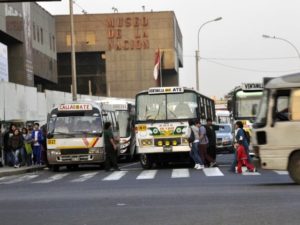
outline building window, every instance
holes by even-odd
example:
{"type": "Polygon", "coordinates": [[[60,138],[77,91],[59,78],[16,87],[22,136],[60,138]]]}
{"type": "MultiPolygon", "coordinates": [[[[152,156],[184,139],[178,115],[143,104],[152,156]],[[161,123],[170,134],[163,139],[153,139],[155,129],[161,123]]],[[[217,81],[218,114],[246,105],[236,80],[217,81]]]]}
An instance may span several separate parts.
{"type": "Polygon", "coordinates": [[[56,49],[55,45],[56,46],[55,40],[55,36],[52,36],[52,39],[53,51],[57,50],[56,49]]]}
{"type": "Polygon", "coordinates": [[[66,44],[67,46],[71,46],[71,36],[72,35],[68,34],[66,36],[66,44]]]}
{"type": "Polygon", "coordinates": [[[43,30],[44,29],[40,28],[40,33],[41,35],[40,40],[41,38],[41,44],[43,44],[43,30]]]}
{"type": "Polygon", "coordinates": [[[33,30],[32,28],[33,35],[33,39],[36,40],[36,27],[34,23],[33,24],[33,30]]]}
{"type": "Polygon", "coordinates": [[[49,34],[49,38],[50,50],[52,50],[52,38],[51,34],[49,34]]]}
{"type": "Polygon", "coordinates": [[[38,25],[36,31],[37,29],[37,41],[40,42],[40,35],[38,25]]]}
{"type": "Polygon", "coordinates": [[[96,37],[95,32],[87,32],[86,35],[86,44],[89,45],[95,45],[96,41],[96,37]]]}

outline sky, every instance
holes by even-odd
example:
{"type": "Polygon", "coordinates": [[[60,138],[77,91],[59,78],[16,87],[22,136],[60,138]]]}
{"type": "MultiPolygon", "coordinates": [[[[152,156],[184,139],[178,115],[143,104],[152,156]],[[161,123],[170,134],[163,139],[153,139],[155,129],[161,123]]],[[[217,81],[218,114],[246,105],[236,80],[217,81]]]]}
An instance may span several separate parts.
{"type": "MultiPolygon", "coordinates": [[[[223,17],[219,21],[208,23],[201,28],[199,35],[199,50],[200,54],[199,67],[199,84],[201,93],[210,97],[222,98],[235,87],[243,83],[251,83],[262,82],[263,77],[275,77],[300,71],[300,58],[299,54],[300,48],[300,0],[295,0],[169,0],[74,0],[74,14],[82,14],[82,9],[89,13],[113,13],[112,7],[117,8],[119,13],[150,11],[174,11],[183,37],[183,67],[179,72],[179,85],[196,88],[196,64],[195,53],[198,44],[198,30],[203,23],[216,18],[223,17]],[[262,38],[263,34],[277,37],[282,39],[262,38]]],[[[38,3],[52,14],[69,14],[69,0],[60,0],[62,1],[38,3]]]]}

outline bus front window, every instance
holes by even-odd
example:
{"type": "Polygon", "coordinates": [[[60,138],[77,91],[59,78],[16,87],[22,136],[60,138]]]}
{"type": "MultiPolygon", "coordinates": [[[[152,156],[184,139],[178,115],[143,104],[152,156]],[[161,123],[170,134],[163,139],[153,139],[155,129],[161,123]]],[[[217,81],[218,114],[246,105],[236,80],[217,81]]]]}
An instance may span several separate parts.
{"type": "Polygon", "coordinates": [[[197,99],[195,94],[193,93],[185,93],[181,94],[167,95],[167,118],[170,119],[181,119],[196,118],[197,99]]]}
{"type": "Polygon", "coordinates": [[[139,95],[137,99],[137,107],[136,111],[137,115],[137,120],[141,121],[152,120],[165,120],[166,118],[165,96],[166,95],[139,95]]]}
{"type": "Polygon", "coordinates": [[[257,109],[262,95],[262,92],[261,91],[257,92],[248,92],[238,91],[236,94],[236,101],[235,110],[235,114],[237,118],[255,118],[257,113],[257,109]]]}
{"type": "Polygon", "coordinates": [[[267,120],[268,104],[268,99],[269,93],[266,89],[263,93],[262,99],[261,99],[257,115],[254,127],[264,127],[266,124],[267,120]]]}
{"type": "Polygon", "coordinates": [[[116,111],[116,118],[119,125],[120,138],[121,137],[129,137],[130,135],[130,116],[128,111],[116,111]]]}

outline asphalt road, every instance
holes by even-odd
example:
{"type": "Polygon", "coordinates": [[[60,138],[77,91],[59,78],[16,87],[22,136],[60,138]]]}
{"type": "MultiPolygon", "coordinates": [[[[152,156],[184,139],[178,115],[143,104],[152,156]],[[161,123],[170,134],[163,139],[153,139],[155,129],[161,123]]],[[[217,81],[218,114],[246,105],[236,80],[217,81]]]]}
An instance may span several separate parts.
{"type": "Polygon", "coordinates": [[[143,171],[137,163],[126,163],[121,165],[123,171],[117,172],[107,172],[88,167],[74,171],[63,170],[57,173],[49,171],[44,171],[9,177],[0,178],[0,225],[98,225],[102,224],[121,225],[129,224],[156,225],[229,224],[227,225],[270,224],[299,224],[300,218],[300,186],[294,184],[287,174],[274,171],[259,170],[258,173],[246,173],[239,175],[228,172],[230,156],[218,156],[220,167],[213,169],[207,169],[203,171],[195,170],[184,165],[173,165],[163,168],[155,168],[149,171],[143,171]]]}

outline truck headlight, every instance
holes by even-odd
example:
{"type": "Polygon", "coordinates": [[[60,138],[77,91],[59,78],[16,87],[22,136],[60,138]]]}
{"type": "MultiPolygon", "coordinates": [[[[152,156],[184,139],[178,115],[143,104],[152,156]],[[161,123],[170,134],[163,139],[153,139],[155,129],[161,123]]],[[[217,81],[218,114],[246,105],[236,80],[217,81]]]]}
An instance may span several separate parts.
{"type": "Polygon", "coordinates": [[[60,150],[51,150],[50,153],[52,155],[61,155],[61,154],[60,150]]]}
{"type": "Polygon", "coordinates": [[[100,152],[100,148],[90,148],[89,150],[89,154],[99,154],[100,152]]]}

